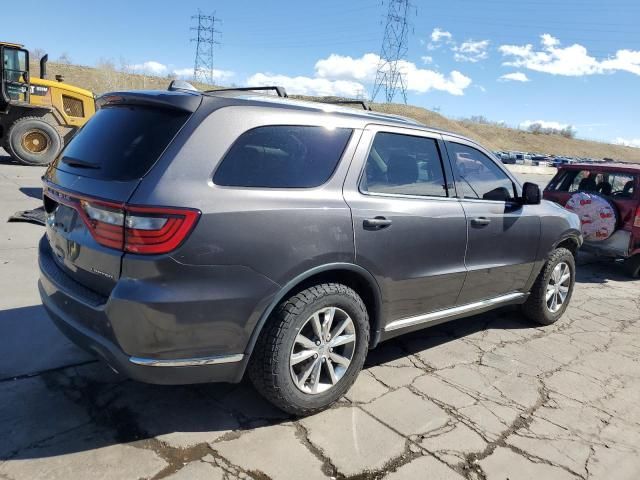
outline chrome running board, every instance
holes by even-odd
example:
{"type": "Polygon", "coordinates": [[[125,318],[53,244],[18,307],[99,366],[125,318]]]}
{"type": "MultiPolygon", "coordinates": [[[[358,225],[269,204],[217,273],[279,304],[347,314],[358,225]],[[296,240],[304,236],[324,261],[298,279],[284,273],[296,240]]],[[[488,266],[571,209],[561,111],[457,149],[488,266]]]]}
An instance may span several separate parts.
{"type": "Polygon", "coordinates": [[[385,331],[388,332],[423,323],[428,323],[439,320],[445,319],[449,317],[459,316],[479,310],[510,302],[526,296],[526,294],[519,292],[512,293],[480,301],[450,308],[412,317],[396,320],[391,322],[385,326],[385,331]]]}
{"type": "Polygon", "coordinates": [[[134,364],[143,366],[160,367],[174,367],[197,366],[218,364],[233,363],[243,361],[244,355],[242,354],[234,354],[230,355],[222,355],[206,357],[178,359],[153,359],[137,357],[130,357],[129,361],[134,364]]]}

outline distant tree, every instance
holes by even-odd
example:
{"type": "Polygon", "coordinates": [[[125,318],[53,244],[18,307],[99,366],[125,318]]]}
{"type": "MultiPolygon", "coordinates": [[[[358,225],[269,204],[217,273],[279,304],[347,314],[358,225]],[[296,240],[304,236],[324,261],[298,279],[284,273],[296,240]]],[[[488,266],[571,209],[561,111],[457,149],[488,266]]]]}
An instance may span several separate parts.
{"type": "Polygon", "coordinates": [[[563,128],[562,129],[550,127],[543,127],[542,124],[536,122],[531,124],[527,127],[527,131],[532,134],[555,135],[560,135],[566,138],[575,138],[576,133],[572,125],[570,125],[563,128]]]}
{"type": "Polygon", "coordinates": [[[66,52],[64,52],[57,58],[56,62],[62,64],[64,64],[68,65],[72,63],[72,61],[68,53],[66,52]]]}
{"type": "Polygon", "coordinates": [[[114,61],[112,59],[108,58],[101,57],[98,61],[96,67],[100,70],[116,70],[114,61]]]}
{"type": "Polygon", "coordinates": [[[539,134],[544,133],[542,125],[539,123],[534,123],[530,125],[529,125],[527,129],[530,133],[537,134],[539,134]]]}
{"type": "Polygon", "coordinates": [[[30,59],[32,60],[39,61],[46,53],[47,52],[43,49],[38,47],[39,48],[34,48],[30,50],[30,59]]]}
{"type": "Polygon", "coordinates": [[[491,123],[485,116],[479,115],[475,115],[468,118],[471,123],[483,124],[487,124],[491,123]]]}
{"type": "Polygon", "coordinates": [[[116,70],[114,61],[112,59],[103,57],[99,59],[96,66],[97,74],[102,78],[100,89],[102,91],[114,90],[119,88],[120,78],[120,74],[116,70]]]}

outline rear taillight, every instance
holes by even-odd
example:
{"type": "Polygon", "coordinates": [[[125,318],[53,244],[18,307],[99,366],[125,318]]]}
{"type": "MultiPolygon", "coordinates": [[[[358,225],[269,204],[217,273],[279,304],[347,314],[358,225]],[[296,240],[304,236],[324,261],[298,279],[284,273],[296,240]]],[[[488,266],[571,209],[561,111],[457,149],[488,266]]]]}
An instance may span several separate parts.
{"type": "Polygon", "coordinates": [[[164,208],[126,206],[124,238],[125,251],[142,254],[153,254],[170,252],[179,246],[188,235],[199,218],[200,212],[192,209],[164,208]]]}
{"type": "Polygon", "coordinates": [[[124,232],[123,228],[125,215],[121,206],[104,202],[80,200],[80,207],[79,212],[84,221],[95,240],[101,245],[121,250],[123,249],[124,241],[124,232]]]}
{"type": "Polygon", "coordinates": [[[640,206],[638,206],[635,213],[634,224],[633,222],[634,227],[640,227],[640,206]]]}
{"type": "Polygon", "coordinates": [[[53,199],[75,209],[83,220],[95,241],[103,246],[137,254],[158,254],[169,253],[182,244],[194,227],[200,215],[198,210],[184,208],[166,207],[148,207],[124,205],[90,198],[77,197],[48,188],[45,193],[53,199]]]}

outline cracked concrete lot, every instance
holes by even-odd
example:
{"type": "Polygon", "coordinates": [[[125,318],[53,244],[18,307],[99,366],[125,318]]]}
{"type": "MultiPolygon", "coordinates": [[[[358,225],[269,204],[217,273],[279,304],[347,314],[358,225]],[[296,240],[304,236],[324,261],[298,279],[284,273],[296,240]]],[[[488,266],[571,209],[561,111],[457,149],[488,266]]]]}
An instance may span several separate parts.
{"type": "Polygon", "coordinates": [[[37,269],[35,247],[43,228],[34,225],[4,223],[11,212],[38,206],[40,168],[19,167],[0,155],[0,347],[0,480],[37,479],[296,479],[347,478],[368,479],[640,479],[640,282],[624,278],[618,264],[580,255],[578,282],[571,305],[563,319],[554,326],[539,329],[523,321],[516,308],[509,308],[443,325],[395,339],[372,351],[356,384],[338,404],[323,413],[304,419],[293,419],[272,408],[247,384],[170,387],[147,385],[122,379],[66,341],[45,317],[36,292],[37,269]]]}

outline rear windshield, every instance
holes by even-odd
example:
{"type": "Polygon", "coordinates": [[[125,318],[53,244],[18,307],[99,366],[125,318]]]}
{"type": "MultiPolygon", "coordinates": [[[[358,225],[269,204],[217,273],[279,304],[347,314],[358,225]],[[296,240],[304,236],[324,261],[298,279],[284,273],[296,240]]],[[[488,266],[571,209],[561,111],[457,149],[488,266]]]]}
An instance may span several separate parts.
{"type": "Polygon", "coordinates": [[[116,107],[107,107],[99,110],[77,134],[57,159],[54,165],[59,169],[87,177],[99,179],[125,181],[140,178],[150,169],[190,115],[184,112],[139,106],[127,106],[121,105],[116,107]]]}
{"type": "Polygon", "coordinates": [[[610,196],[620,198],[633,198],[637,182],[637,176],[631,173],[625,172],[582,169],[568,169],[559,172],[548,187],[548,190],[552,190],[572,193],[581,191],[598,193],[602,195],[610,196]]]}
{"type": "Polygon", "coordinates": [[[335,170],[353,130],[341,128],[330,129],[318,126],[280,126],[259,127],[244,133],[236,141],[222,161],[214,176],[214,183],[223,186],[278,188],[308,188],[320,186],[327,181],[335,170]]]}

